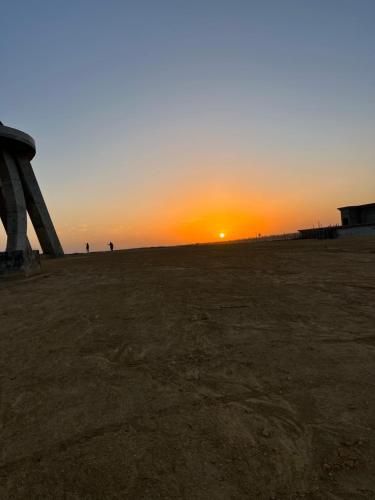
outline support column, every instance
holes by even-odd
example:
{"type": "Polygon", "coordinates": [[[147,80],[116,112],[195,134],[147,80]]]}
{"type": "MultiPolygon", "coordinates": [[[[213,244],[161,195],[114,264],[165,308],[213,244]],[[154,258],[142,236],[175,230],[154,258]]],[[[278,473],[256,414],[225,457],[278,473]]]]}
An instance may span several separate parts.
{"type": "MultiPolygon", "coordinates": [[[[6,208],[4,196],[3,196],[1,188],[1,180],[0,183],[0,219],[3,224],[6,233],[8,236],[7,225],[6,208]]],[[[32,248],[27,236],[26,237],[26,249],[28,253],[32,253],[32,248]]]]}
{"type": "Polygon", "coordinates": [[[2,221],[5,231],[7,232],[7,227],[6,215],[5,202],[4,198],[2,194],[1,187],[1,180],[0,182],[0,220],[2,221]]]}
{"type": "Polygon", "coordinates": [[[37,181],[30,162],[26,157],[18,157],[17,162],[24,193],[28,212],[43,251],[46,254],[56,257],[64,255],[63,250],[54,227],[37,181]]]}
{"type": "Polygon", "coordinates": [[[18,171],[17,165],[14,159],[6,149],[0,150],[0,177],[2,181],[1,189],[5,208],[5,227],[8,234],[6,252],[21,251],[25,251],[27,246],[27,238],[26,234],[27,228],[27,223],[26,204],[22,185],[18,171]]]}

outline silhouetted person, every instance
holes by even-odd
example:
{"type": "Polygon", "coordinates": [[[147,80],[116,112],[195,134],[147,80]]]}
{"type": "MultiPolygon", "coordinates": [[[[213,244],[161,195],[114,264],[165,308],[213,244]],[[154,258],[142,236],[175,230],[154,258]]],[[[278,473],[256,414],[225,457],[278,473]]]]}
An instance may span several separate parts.
{"type": "Polygon", "coordinates": [[[89,248],[89,244],[87,241],[86,246],[86,252],[89,253],[90,249],[89,248]]]}
{"type": "Polygon", "coordinates": [[[109,242],[110,251],[113,251],[114,246],[112,242],[109,242]]]}

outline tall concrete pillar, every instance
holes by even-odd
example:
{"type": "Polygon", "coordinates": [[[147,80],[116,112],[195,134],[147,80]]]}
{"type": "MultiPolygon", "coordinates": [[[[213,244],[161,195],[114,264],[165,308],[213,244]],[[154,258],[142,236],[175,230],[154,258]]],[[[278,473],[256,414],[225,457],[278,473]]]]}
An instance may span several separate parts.
{"type": "Polygon", "coordinates": [[[4,126],[0,121],[0,216],[7,234],[7,243],[6,252],[21,252],[30,253],[30,246],[27,236],[27,211],[33,224],[43,252],[49,256],[58,257],[63,255],[63,250],[49,214],[30,162],[35,155],[35,143],[32,137],[19,130],[4,126]]]}
{"type": "MultiPolygon", "coordinates": [[[[8,237],[7,222],[7,213],[6,209],[5,200],[3,196],[1,186],[1,182],[0,185],[0,219],[3,224],[5,231],[8,237]]],[[[30,243],[27,237],[26,238],[26,250],[30,253],[32,250],[30,243]]]]}
{"type": "Polygon", "coordinates": [[[18,157],[17,162],[19,169],[20,176],[24,190],[27,210],[43,251],[46,255],[60,256],[64,253],[53,224],[33,170],[30,161],[25,157],[18,157]]]}
{"type": "Polygon", "coordinates": [[[6,212],[5,201],[3,197],[1,187],[1,183],[0,186],[0,219],[3,224],[6,233],[7,235],[7,221],[6,212]]]}
{"type": "Polygon", "coordinates": [[[17,165],[14,159],[6,149],[0,150],[0,172],[2,196],[4,201],[7,238],[7,244],[6,251],[9,252],[20,250],[22,251],[26,250],[27,218],[26,209],[26,204],[22,185],[19,174],[17,165]]]}

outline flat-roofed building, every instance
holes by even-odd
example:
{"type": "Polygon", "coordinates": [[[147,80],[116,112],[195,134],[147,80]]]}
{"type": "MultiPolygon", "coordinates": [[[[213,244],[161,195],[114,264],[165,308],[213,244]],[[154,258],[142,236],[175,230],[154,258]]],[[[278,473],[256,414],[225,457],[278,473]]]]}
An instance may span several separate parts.
{"type": "Polygon", "coordinates": [[[361,205],[349,206],[338,208],[341,214],[341,218],[342,226],[350,226],[368,224],[375,224],[375,203],[361,205]]]}
{"type": "Polygon", "coordinates": [[[375,236],[375,203],[374,203],[360,205],[348,206],[338,208],[341,214],[341,225],[303,229],[299,230],[300,238],[305,239],[322,239],[351,236],[375,236]]]}

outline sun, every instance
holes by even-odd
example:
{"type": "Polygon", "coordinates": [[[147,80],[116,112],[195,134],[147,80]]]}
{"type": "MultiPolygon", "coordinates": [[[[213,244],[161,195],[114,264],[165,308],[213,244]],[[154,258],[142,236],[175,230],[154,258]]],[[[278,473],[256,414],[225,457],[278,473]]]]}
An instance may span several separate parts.
{"type": "Polygon", "coordinates": [[[219,232],[219,236],[221,239],[225,238],[225,234],[226,233],[222,232],[220,234],[219,232]]]}

